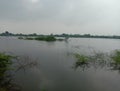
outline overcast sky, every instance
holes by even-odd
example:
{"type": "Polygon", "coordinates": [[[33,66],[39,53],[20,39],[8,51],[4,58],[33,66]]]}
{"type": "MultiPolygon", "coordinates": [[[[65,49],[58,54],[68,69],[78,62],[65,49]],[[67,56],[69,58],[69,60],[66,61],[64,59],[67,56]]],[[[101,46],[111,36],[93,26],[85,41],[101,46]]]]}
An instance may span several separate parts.
{"type": "Polygon", "coordinates": [[[53,34],[57,33],[58,34],[64,33],[75,34],[79,33],[80,34],[88,33],[92,34],[105,35],[120,35],[120,0],[0,0],[0,32],[8,31],[14,33],[29,33],[48,34],[53,33],[53,34]]]}

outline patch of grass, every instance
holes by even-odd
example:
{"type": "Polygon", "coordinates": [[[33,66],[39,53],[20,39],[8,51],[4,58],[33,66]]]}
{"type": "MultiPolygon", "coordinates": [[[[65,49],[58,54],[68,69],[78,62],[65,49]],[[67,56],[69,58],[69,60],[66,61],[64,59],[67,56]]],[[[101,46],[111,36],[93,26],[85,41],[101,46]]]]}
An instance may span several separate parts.
{"type": "Polygon", "coordinates": [[[111,57],[115,64],[120,64],[120,51],[118,50],[117,49],[112,57],[111,57]]]}
{"type": "Polygon", "coordinates": [[[29,68],[36,67],[38,65],[37,60],[33,60],[28,56],[22,57],[24,56],[19,57],[15,56],[11,56],[4,53],[0,53],[0,91],[22,91],[19,89],[21,89],[18,85],[13,82],[14,81],[13,77],[15,74],[10,73],[13,72],[13,73],[18,71],[19,70],[23,70],[21,69],[26,70],[24,69],[29,68]],[[13,59],[15,60],[12,60],[13,59]]]}
{"type": "Polygon", "coordinates": [[[78,54],[77,53],[73,55],[75,56],[77,60],[74,65],[73,68],[76,70],[79,66],[82,70],[86,70],[84,69],[89,68],[89,63],[88,62],[89,58],[87,56],[78,54]]]}
{"type": "Polygon", "coordinates": [[[46,41],[56,41],[56,38],[53,36],[39,36],[41,37],[36,37],[35,40],[46,41]]]}
{"type": "Polygon", "coordinates": [[[88,57],[83,55],[77,54],[78,53],[74,54],[77,59],[76,65],[77,64],[87,64],[88,62],[88,57]]]}
{"type": "Polygon", "coordinates": [[[87,68],[91,67],[91,66],[95,68],[95,69],[101,67],[102,68],[106,66],[107,64],[107,62],[106,62],[108,58],[107,59],[107,55],[105,55],[105,54],[100,52],[98,53],[95,52],[94,54],[90,55],[85,55],[77,54],[79,53],[74,54],[77,60],[75,63],[75,68],[80,67],[84,69],[87,68]]]}
{"type": "Polygon", "coordinates": [[[47,42],[54,41],[64,41],[66,39],[58,39],[51,35],[47,35],[49,36],[43,36],[31,37],[20,37],[22,36],[18,37],[18,39],[31,40],[46,41],[49,41],[47,42]]]}
{"type": "Polygon", "coordinates": [[[111,69],[114,70],[119,70],[120,72],[120,50],[117,50],[113,53],[115,54],[110,55],[111,60],[112,58],[110,65],[111,69]]]}
{"type": "Polygon", "coordinates": [[[9,55],[2,53],[0,53],[0,91],[8,91],[7,88],[9,84],[9,78],[6,77],[9,76],[5,73],[9,70],[10,70],[10,65],[12,64],[12,60],[11,60],[13,57],[9,55]]]}
{"type": "Polygon", "coordinates": [[[74,65],[74,67],[75,69],[79,67],[83,68],[83,69],[91,67],[91,66],[95,68],[95,69],[100,68],[108,67],[112,70],[119,70],[120,72],[120,50],[118,50],[114,51],[114,52],[109,54],[98,52],[94,52],[94,54],[89,56],[85,55],[77,54],[77,53],[73,55],[75,56],[77,60],[74,65]]]}
{"type": "Polygon", "coordinates": [[[5,53],[0,53],[0,80],[5,74],[4,73],[8,70],[11,63],[12,63],[11,60],[12,56],[4,54],[5,53]]]}

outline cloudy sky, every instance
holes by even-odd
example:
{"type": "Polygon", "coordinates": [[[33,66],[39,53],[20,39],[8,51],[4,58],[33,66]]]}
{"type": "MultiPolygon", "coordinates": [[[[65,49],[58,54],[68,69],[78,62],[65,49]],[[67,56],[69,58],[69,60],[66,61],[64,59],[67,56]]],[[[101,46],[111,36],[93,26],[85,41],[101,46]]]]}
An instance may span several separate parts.
{"type": "Polygon", "coordinates": [[[29,33],[48,34],[53,33],[53,34],[57,33],[58,34],[64,33],[75,34],[79,33],[80,34],[88,33],[92,34],[105,35],[120,35],[120,0],[0,0],[0,33],[6,31],[8,31],[14,33],[29,33]]]}

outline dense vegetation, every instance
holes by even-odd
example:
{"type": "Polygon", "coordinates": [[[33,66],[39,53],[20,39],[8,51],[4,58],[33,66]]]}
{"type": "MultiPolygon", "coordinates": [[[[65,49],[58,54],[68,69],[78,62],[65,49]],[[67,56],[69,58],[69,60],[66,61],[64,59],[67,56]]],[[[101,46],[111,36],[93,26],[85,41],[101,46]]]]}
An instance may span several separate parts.
{"type": "Polygon", "coordinates": [[[4,54],[0,53],[0,81],[2,79],[5,74],[4,74],[9,68],[10,63],[11,65],[11,56],[4,54]]]}
{"type": "Polygon", "coordinates": [[[4,53],[0,53],[0,91],[21,91],[20,88],[21,90],[20,86],[16,85],[18,84],[14,82],[14,78],[12,78],[16,75],[14,74],[20,70],[24,70],[24,72],[26,68],[29,68],[36,67],[38,64],[36,60],[31,60],[29,57],[25,56],[21,56],[19,57],[8,55],[4,53]],[[14,58],[14,63],[13,61],[14,58]]]}
{"type": "Polygon", "coordinates": [[[21,37],[23,36],[18,37],[18,39],[31,40],[46,41],[63,41],[65,39],[59,39],[61,38],[57,39],[53,36],[49,35],[50,36],[43,36],[31,37],[21,37]]]}
{"type": "Polygon", "coordinates": [[[86,64],[88,63],[88,59],[85,55],[81,55],[76,53],[75,56],[77,59],[76,63],[77,65],[86,64]]]}
{"type": "Polygon", "coordinates": [[[11,63],[12,56],[4,54],[5,53],[0,53],[0,91],[7,91],[8,87],[8,80],[10,80],[6,78],[9,76],[5,73],[9,70],[10,70],[10,66],[12,62],[11,63]]]}
{"type": "Polygon", "coordinates": [[[41,37],[36,37],[35,40],[48,41],[56,41],[56,38],[53,36],[43,36],[41,37]]]}
{"type": "Polygon", "coordinates": [[[111,57],[115,64],[120,64],[120,51],[116,50],[118,51],[115,51],[114,55],[111,56],[111,57]]]}
{"type": "Polygon", "coordinates": [[[79,53],[74,54],[75,58],[77,59],[74,65],[74,68],[77,69],[79,67],[83,69],[88,68],[92,66],[93,67],[95,67],[95,69],[101,67],[105,67],[106,66],[112,70],[120,70],[120,50],[118,50],[114,51],[113,53],[111,53],[108,55],[104,53],[95,53],[92,55],[86,56],[88,55],[77,54],[79,53]]]}

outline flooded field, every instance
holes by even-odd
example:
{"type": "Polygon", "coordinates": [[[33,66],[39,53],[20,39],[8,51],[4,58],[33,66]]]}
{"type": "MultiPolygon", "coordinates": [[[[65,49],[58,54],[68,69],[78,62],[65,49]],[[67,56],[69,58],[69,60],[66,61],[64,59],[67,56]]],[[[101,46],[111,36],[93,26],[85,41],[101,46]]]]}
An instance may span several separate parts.
{"type": "Polygon", "coordinates": [[[120,81],[120,66],[118,65],[114,65],[114,61],[112,64],[111,60],[115,51],[120,49],[120,40],[118,39],[109,39],[81,38],[71,38],[67,40],[69,41],[60,41],[50,42],[31,40],[20,40],[15,37],[0,37],[0,52],[4,52],[15,56],[21,57],[21,59],[19,59],[19,64],[26,66],[24,67],[23,67],[15,65],[14,66],[20,69],[16,71],[14,76],[12,77],[14,82],[20,87],[21,91],[120,91],[120,85],[119,87],[120,81]],[[27,63],[31,63],[32,61],[32,66],[30,65],[25,64],[27,63]],[[79,61],[80,58],[83,61],[79,61]]]}

